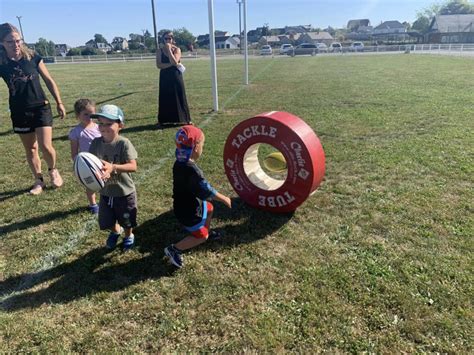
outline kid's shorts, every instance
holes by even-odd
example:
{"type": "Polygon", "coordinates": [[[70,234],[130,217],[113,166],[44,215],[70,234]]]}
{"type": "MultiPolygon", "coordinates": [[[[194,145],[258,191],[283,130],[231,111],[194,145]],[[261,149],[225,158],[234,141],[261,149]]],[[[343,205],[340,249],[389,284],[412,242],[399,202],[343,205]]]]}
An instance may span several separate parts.
{"type": "Polygon", "coordinates": [[[46,102],[46,104],[22,110],[12,110],[11,114],[11,118],[14,132],[19,134],[23,134],[35,132],[35,129],[41,127],[52,127],[53,123],[53,118],[50,104],[46,102]]]}
{"type": "Polygon", "coordinates": [[[111,229],[117,223],[125,229],[132,228],[137,226],[137,202],[136,191],[126,196],[114,197],[110,197],[102,195],[100,196],[99,209],[99,226],[101,230],[111,229]]]}
{"type": "Polygon", "coordinates": [[[200,239],[207,238],[209,234],[209,230],[208,225],[211,223],[206,223],[212,216],[213,210],[213,206],[210,202],[206,201],[207,213],[205,217],[201,220],[201,222],[195,225],[190,227],[186,226],[183,227],[189,232],[196,238],[200,239]]]}

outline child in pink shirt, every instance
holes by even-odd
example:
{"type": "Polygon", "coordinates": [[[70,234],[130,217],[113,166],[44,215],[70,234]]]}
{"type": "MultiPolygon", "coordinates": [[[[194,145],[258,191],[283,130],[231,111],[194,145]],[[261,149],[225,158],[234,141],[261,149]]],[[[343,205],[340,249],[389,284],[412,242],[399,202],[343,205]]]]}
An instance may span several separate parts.
{"type": "MultiPolygon", "coordinates": [[[[89,147],[93,139],[101,136],[98,126],[91,118],[91,114],[95,114],[95,103],[88,99],[78,99],[74,105],[74,109],[77,119],[79,120],[79,124],[72,129],[69,134],[69,138],[71,147],[71,155],[73,162],[79,152],[89,152],[89,147]]],[[[89,204],[88,209],[91,213],[96,214],[98,213],[99,209],[96,199],[95,193],[86,189],[86,193],[89,204]]]]}

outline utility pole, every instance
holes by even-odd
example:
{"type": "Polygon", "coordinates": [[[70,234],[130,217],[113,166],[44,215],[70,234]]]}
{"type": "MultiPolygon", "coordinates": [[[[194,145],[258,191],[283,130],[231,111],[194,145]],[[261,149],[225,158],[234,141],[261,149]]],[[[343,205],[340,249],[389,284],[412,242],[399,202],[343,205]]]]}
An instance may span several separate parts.
{"type": "Polygon", "coordinates": [[[21,21],[22,16],[16,16],[18,20],[21,34],[22,38],[22,39],[25,43],[25,40],[22,28],[21,21]]]}
{"type": "Polygon", "coordinates": [[[242,24],[241,17],[241,5],[243,0],[236,0],[236,1],[239,6],[239,38],[240,44],[239,42],[240,54],[242,51],[242,35],[241,22],[242,24]]]}

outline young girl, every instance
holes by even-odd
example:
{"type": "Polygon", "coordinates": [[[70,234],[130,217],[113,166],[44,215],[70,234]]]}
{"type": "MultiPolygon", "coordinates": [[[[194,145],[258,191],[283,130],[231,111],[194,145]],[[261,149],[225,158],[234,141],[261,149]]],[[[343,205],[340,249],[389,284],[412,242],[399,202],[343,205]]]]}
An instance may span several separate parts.
{"type": "MultiPolygon", "coordinates": [[[[95,103],[88,99],[78,99],[74,105],[74,109],[76,116],[80,123],[72,129],[69,134],[71,149],[71,155],[73,162],[79,152],[88,152],[91,143],[93,139],[101,136],[98,126],[91,118],[91,114],[95,114],[95,103]]],[[[99,206],[96,202],[96,197],[94,192],[86,189],[86,194],[89,202],[88,209],[92,214],[97,214],[99,210],[99,206]]]]}

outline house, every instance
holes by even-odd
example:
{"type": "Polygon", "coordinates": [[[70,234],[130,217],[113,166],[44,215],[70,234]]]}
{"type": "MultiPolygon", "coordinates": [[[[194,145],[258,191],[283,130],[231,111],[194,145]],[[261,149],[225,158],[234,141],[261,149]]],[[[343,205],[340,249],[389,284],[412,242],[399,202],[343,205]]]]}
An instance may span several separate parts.
{"type": "MultiPolygon", "coordinates": [[[[203,34],[205,35],[200,35],[196,38],[196,42],[199,47],[209,47],[210,38],[209,34],[203,34]]],[[[225,31],[223,31],[215,30],[214,32],[216,44],[216,48],[220,48],[218,47],[217,46],[217,38],[230,37],[229,32],[225,31]]],[[[240,46],[240,41],[239,44],[240,46]]]]}
{"type": "Polygon", "coordinates": [[[328,32],[320,31],[318,32],[308,32],[300,35],[297,41],[297,44],[306,43],[313,43],[311,44],[320,43],[324,43],[328,45],[334,41],[334,39],[328,32]]]}
{"type": "Polygon", "coordinates": [[[259,44],[263,45],[266,44],[270,45],[272,47],[276,47],[281,45],[282,44],[280,38],[280,36],[262,36],[260,40],[259,39],[259,44]]]}
{"type": "Polygon", "coordinates": [[[407,32],[406,26],[398,21],[394,20],[390,21],[386,21],[375,27],[372,32],[372,38],[378,42],[402,42],[411,40],[411,38],[407,32]]]}
{"type": "Polygon", "coordinates": [[[240,40],[238,36],[216,36],[215,39],[215,45],[216,49],[236,49],[240,48],[240,40]]]}
{"type": "Polygon", "coordinates": [[[435,16],[431,22],[429,30],[426,36],[426,41],[429,43],[474,43],[474,14],[460,14],[456,15],[441,15],[435,16]]]}
{"type": "Polygon", "coordinates": [[[370,22],[369,19],[353,19],[355,20],[350,20],[348,21],[347,28],[348,32],[359,32],[359,28],[361,27],[366,28],[370,26],[370,22]]]}
{"type": "Polygon", "coordinates": [[[310,25],[299,25],[297,26],[285,26],[285,32],[283,32],[287,34],[291,32],[296,33],[303,33],[310,32],[312,28],[312,26],[310,25]]]}
{"type": "Polygon", "coordinates": [[[114,37],[114,39],[112,41],[111,45],[114,50],[118,50],[122,51],[123,50],[127,50],[129,47],[128,41],[125,38],[121,37],[114,37]]]}
{"type": "Polygon", "coordinates": [[[112,50],[112,47],[107,43],[96,43],[96,48],[104,53],[106,53],[112,50]]]}
{"type": "Polygon", "coordinates": [[[55,56],[61,56],[65,57],[68,52],[72,48],[66,44],[55,44],[55,56]]]}
{"type": "Polygon", "coordinates": [[[366,41],[371,39],[372,31],[373,33],[373,28],[370,24],[370,19],[355,19],[353,20],[349,20],[347,26],[347,32],[345,36],[346,39],[361,41],[366,41]]]}
{"type": "Polygon", "coordinates": [[[392,34],[405,33],[407,32],[406,28],[403,24],[398,21],[385,21],[379,25],[374,28],[373,33],[375,35],[381,35],[392,34]]]}

